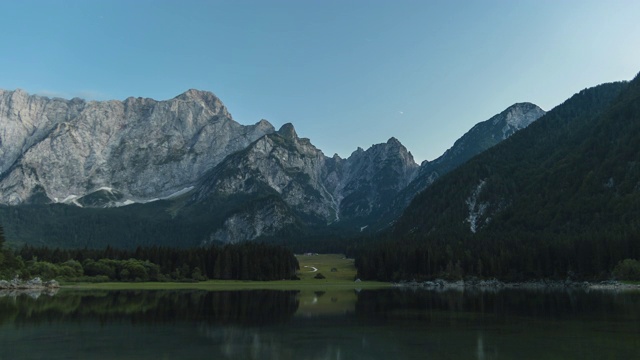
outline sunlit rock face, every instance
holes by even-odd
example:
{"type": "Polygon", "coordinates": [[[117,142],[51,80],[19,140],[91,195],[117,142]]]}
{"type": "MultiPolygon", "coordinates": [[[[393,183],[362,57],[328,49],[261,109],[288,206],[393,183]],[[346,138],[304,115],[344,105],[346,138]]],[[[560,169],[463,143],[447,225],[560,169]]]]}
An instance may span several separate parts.
{"type": "Polygon", "coordinates": [[[20,90],[0,92],[0,203],[15,205],[32,201],[70,202],[103,188],[115,189],[130,201],[145,201],[168,196],[194,184],[203,174],[233,152],[243,149],[258,138],[275,130],[265,119],[252,126],[244,126],[234,121],[222,102],[213,93],[190,90],[170,100],[164,101],[132,97],[122,101],[85,101],[77,98],[70,100],[32,96],[20,90]]]}

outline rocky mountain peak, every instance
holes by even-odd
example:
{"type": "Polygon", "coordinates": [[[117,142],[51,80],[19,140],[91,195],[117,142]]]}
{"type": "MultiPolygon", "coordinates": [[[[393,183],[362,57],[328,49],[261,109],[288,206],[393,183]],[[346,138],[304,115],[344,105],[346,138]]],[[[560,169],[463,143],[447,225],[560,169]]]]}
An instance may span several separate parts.
{"type": "Polygon", "coordinates": [[[29,95],[25,90],[18,88],[16,90],[12,91],[13,95],[18,96],[27,96],[29,95]]]}
{"type": "Polygon", "coordinates": [[[16,205],[27,202],[38,192],[53,202],[61,202],[69,197],[80,198],[101,187],[111,188],[121,193],[124,200],[145,201],[165,197],[191,186],[206,172],[230,154],[245,148],[252,142],[273,131],[272,125],[265,121],[249,126],[244,126],[234,121],[220,100],[212,93],[192,89],[170,100],[162,101],[131,97],[124,101],[93,101],[89,102],[32,96],[20,91],[0,93],[0,203],[16,205]]]}
{"type": "Polygon", "coordinates": [[[365,226],[382,211],[390,203],[392,198],[412,180],[418,168],[412,156],[407,150],[396,138],[392,137],[385,143],[376,144],[365,150],[359,148],[351,154],[349,158],[345,159],[340,181],[335,185],[334,197],[339,204],[341,220],[352,222],[359,228],[365,226]]]}
{"type": "MultiPolygon", "coordinates": [[[[494,125],[502,122],[506,128],[507,126],[513,130],[520,130],[526,127],[546,113],[540,108],[537,105],[526,102],[522,103],[517,103],[509,107],[502,112],[491,119],[494,125]]],[[[512,132],[509,134],[505,134],[505,138],[512,134],[512,132]]],[[[504,129],[504,133],[508,131],[508,129],[504,129]]]]}
{"type": "Polygon", "coordinates": [[[275,132],[275,129],[273,125],[268,121],[264,119],[262,119],[252,126],[255,132],[259,132],[265,134],[270,134],[275,132]]]}
{"type": "Polygon", "coordinates": [[[388,145],[397,146],[403,146],[397,138],[393,137],[392,137],[388,139],[387,143],[388,145]]]}
{"type": "MultiPolygon", "coordinates": [[[[269,127],[273,128],[273,126],[269,121],[265,119],[262,119],[255,124],[255,125],[261,127],[269,127]]],[[[275,132],[275,129],[274,130],[275,132]]]]}
{"type": "Polygon", "coordinates": [[[185,100],[195,100],[193,99],[200,100],[210,100],[212,99],[219,100],[212,92],[195,89],[190,89],[175,97],[174,99],[185,100]]]}
{"type": "Polygon", "coordinates": [[[206,108],[211,108],[216,110],[214,111],[227,111],[221,101],[216,95],[211,92],[194,89],[190,89],[172,99],[174,100],[179,100],[189,102],[193,102],[197,103],[206,108]]]}
{"type": "Polygon", "coordinates": [[[292,123],[287,123],[283,125],[282,125],[280,129],[277,132],[279,135],[285,138],[293,140],[298,138],[298,136],[292,123]]]}
{"type": "Polygon", "coordinates": [[[366,151],[361,147],[356,147],[358,148],[354,151],[352,153],[349,157],[350,158],[356,156],[358,156],[364,153],[366,151]]]}

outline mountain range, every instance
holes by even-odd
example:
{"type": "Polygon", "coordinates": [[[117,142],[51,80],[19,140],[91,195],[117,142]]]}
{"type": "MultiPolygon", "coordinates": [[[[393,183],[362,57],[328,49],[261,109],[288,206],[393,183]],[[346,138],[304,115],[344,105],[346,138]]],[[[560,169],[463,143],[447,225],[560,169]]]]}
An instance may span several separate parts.
{"type": "Polygon", "coordinates": [[[307,139],[298,137],[293,124],[285,124],[277,131],[266,119],[248,127],[235,122],[221,101],[210,92],[191,90],[167,101],[138,98],[103,102],[40,97],[17,91],[0,91],[0,204],[0,215],[10,243],[71,247],[135,246],[152,244],[186,246],[254,240],[304,239],[314,237],[344,237],[382,228],[396,219],[415,195],[429,186],[438,178],[526,127],[546,113],[538,107],[528,103],[515,104],[494,117],[475,126],[438,159],[418,165],[408,150],[395,138],[365,150],[359,148],[346,158],[326,156],[307,139]]]}

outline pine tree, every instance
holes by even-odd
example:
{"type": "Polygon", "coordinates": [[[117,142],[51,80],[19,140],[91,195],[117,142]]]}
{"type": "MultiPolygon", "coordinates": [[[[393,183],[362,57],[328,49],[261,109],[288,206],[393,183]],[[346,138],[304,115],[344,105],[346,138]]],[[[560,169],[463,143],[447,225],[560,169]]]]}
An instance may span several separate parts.
{"type": "Polygon", "coordinates": [[[0,228],[0,269],[4,268],[3,267],[4,261],[4,256],[3,245],[5,241],[4,232],[4,231],[1,225],[0,228]]]}
{"type": "Polygon", "coordinates": [[[4,232],[3,228],[0,224],[0,251],[2,251],[2,248],[5,241],[4,232]]]}

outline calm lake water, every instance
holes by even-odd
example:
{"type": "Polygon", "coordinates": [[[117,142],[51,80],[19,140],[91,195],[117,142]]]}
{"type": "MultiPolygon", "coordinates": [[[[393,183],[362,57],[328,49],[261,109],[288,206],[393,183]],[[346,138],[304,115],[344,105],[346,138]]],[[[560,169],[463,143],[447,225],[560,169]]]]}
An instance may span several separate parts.
{"type": "Polygon", "coordinates": [[[640,357],[640,293],[541,291],[508,290],[500,292],[439,292],[390,289],[382,290],[269,291],[265,290],[239,291],[85,291],[61,290],[55,296],[43,295],[36,298],[24,295],[0,297],[0,359],[337,359],[636,359],[640,357]]]}

